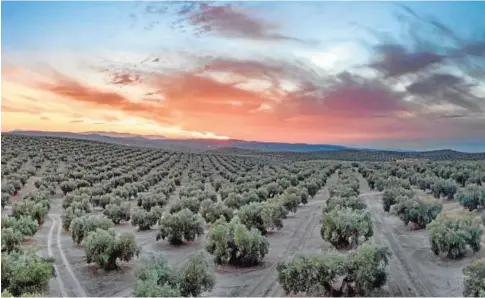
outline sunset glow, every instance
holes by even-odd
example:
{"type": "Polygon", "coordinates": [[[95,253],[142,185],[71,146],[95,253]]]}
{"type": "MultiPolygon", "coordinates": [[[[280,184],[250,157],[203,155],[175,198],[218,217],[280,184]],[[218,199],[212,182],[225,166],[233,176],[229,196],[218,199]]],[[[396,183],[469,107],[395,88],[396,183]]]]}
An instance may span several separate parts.
{"type": "Polygon", "coordinates": [[[484,2],[407,3],[361,2],[233,2],[197,3],[172,2],[2,2],[2,132],[17,129],[81,132],[90,131],[109,131],[180,138],[206,138],[290,142],[345,144],[363,146],[430,148],[444,142],[448,144],[485,140],[485,20],[481,14],[485,9],[484,2]]]}

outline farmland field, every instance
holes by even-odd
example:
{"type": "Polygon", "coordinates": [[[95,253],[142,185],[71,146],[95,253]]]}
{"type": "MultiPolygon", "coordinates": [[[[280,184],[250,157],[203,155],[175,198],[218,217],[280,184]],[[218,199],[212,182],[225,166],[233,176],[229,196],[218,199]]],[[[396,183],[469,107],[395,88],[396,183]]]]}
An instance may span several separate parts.
{"type": "Polygon", "coordinates": [[[464,270],[470,263],[482,265],[485,254],[480,247],[485,241],[482,231],[485,217],[485,162],[481,160],[451,160],[449,156],[436,161],[418,158],[390,162],[388,154],[381,160],[379,153],[334,152],[325,156],[298,154],[240,154],[235,150],[195,153],[133,147],[72,139],[2,135],[2,288],[19,295],[27,293],[52,296],[143,296],[142,285],[138,268],[146,265],[143,261],[147,256],[161,254],[174,271],[184,267],[192,256],[202,252],[215,283],[197,292],[199,296],[285,296],[289,295],[422,296],[455,296],[485,294],[484,275],[481,284],[465,282],[464,270]],[[15,281],[16,268],[4,266],[9,255],[31,248],[41,257],[50,257],[56,273],[45,287],[15,281]],[[110,263],[94,256],[103,246],[93,235],[107,230],[114,231],[118,235],[133,235],[137,253],[127,253],[129,245],[116,250],[124,251],[110,263]],[[330,258],[344,267],[309,283],[311,273],[330,264],[330,258]],[[76,223],[84,224],[106,220],[110,225],[86,232],[76,230],[76,223]],[[16,234],[16,224],[22,220],[35,222],[35,232],[16,234]],[[233,239],[221,244],[222,226],[236,226],[233,239]],[[322,262],[296,263],[294,256],[322,256],[322,262]],[[450,240],[438,232],[445,223],[459,235],[450,240]],[[220,244],[227,250],[237,248],[243,256],[227,253],[221,258],[220,244]],[[361,281],[364,268],[375,280],[361,281]],[[369,264],[361,259],[375,254],[375,264],[369,264]],[[88,259],[87,248],[97,244],[96,250],[88,259]],[[388,253],[375,253],[376,248],[386,248],[388,253]],[[185,223],[177,227],[178,220],[185,223]]]}

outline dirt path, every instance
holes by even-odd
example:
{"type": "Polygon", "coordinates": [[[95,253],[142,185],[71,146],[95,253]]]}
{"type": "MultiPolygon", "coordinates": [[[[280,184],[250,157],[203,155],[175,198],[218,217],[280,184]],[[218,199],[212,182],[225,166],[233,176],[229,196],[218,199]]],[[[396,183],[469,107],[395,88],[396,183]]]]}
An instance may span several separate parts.
{"type": "Polygon", "coordinates": [[[329,180],[326,186],[320,190],[318,194],[305,206],[301,206],[295,214],[290,215],[284,222],[284,226],[281,230],[268,235],[268,239],[270,243],[270,249],[263,265],[254,268],[234,269],[229,273],[218,274],[217,277],[219,288],[210,293],[211,296],[235,296],[258,297],[266,296],[281,297],[284,293],[277,281],[277,274],[276,267],[278,263],[291,257],[297,252],[302,251],[307,251],[307,247],[319,247],[321,250],[325,242],[319,237],[315,237],[315,232],[320,223],[322,208],[325,201],[328,197],[328,185],[337,182],[337,175],[333,175],[329,180]]]}
{"type": "Polygon", "coordinates": [[[372,193],[366,180],[359,174],[357,174],[360,184],[362,195],[366,202],[372,214],[374,227],[374,235],[373,239],[375,244],[387,246],[390,248],[392,255],[389,266],[391,273],[390,283],[397,285],[400,292],[399,294],[403,296],[434,296],[426,283],[426,278],[422,276],[420,270],[415,267],[415,260],[409,259],[400,242],[395,236],[395,232],[392,227],[384,222],[383,217],[388,216],[383,210],[380,198],[377,193],[372,193]]]}
{"type": "MultiPolygon", "coordinates": [[[[323,199],[319,198],[318,200],[312,202],[313,204],[309,206],[314,206],[314,208],[308,208],[312,211],[306,216],[307,220],[300,223],[298,227],[293,233],[289,244],[283,254],[281,254],[280,260],[285,260],[301,249],[305,244],[315,228],[319,224],[320,214],[317,204],[323,204],[323,199]]],[[[245,294],[245,296],[254,297],[273,296],[277,291],[279,286],[277,283],[277,274],[276,269],[277,263],[275,262],[268,270],[264,277],[245,294]]]]}
{"type": "MultiPolygon", "coordinates": [[[[50,257],[54,257],[54,255],[52,249],[52,242],[54,231],[57,226],[57,220],[53,218],[49,218],[51,219],[51,225],[48,236],[47,241],[47,246],[48,256],[50,257]]],[[[60,292],[62,297],[68,297],[64,284],[62,280],[60,272],[57,265],[55,264],[54,263],[54,267],[56,274],[56,279],[58,286],[60,292]]]]}
{"type": "MultiPolygon", "coordinates": [[[[56,256],[60,256],[60,259],[62,264],[57,266],[56,271],[60,280],[59,282],[59,286],[61,293],[66,293],[65,285],[66,283],[69,294],[64,296],[73,297],[87,297],[86,293],[80,283],[78,279],[74,273],[70,264],[66,257],[62,247],[61,234],[62,230],[61,219],[58,215],[52,215],[52,214],[48,216],[52,221],[52,225],[49,232],[48,241],[49,256],[52,254],[52,243],[55,242],[56,252],[56,256]],[[56,230],[56,237],[54,237],[54,230],[56,230]]],[[[60,260],[56,257],[56,261],[60,260]]]]}
{"type": "Polygon", "coordinates": [[[392,214],[384,212],[381,203],[382,193],[370,192],[367,182],[361,175],[357,174],[360,182],[362,197],[364,198],[373,217],[374,229],[373,242],[379,245],[384,245],[390,248],[392,255],[389,266],[389,273],[388,284],[391,296],[446,296],[451,297],[462,296],[463,290],[463,277],[462,268],[476,258],[483,258],[485,254],[481,252],[474,254],[468,253],[466,257],[460,260],[446,260],[434,255],[431,251],[429,241],[429,233],[425,229],[419,230],[412,230],[404,225],[398,217],[392,214]]]}

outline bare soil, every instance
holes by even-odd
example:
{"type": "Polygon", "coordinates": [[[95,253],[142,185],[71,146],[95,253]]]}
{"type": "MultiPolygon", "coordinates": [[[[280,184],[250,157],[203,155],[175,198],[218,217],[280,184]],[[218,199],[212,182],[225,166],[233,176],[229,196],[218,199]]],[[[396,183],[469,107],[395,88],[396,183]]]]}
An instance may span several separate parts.
{"type": "MultiPolygon", "coordinates": [[[[413,230],[405,225],[397,216],[383,211],[381,200],[383,194],[371,191],[365,179],[359,174],[361,195],[366,201],[373,216],[374,232],[373,242],[379,245],[385,245],[391,249],[392,255],[389,266],[388,290],[390,296],[446,296],[451,297],[462,296],[463,288],[463,267],[476,258],[484,258],[484,251],[474,254],[470,252],[466,257],[460,260],[444,260],[432,253],[429,242],[429,233],[425,229],[419,230],[413,230]]],[[[444,204],[444,210],[451,208],[458,209],[457,203],[449,202],[444,204]]]]}
{"type": "MultiPolygon", "coordinates": [[[[361,186],[361,195],[366,201],[373,216],[374,228],[374,235],[371,241],[377,244],[388,246],[392,252],[389,268],[389,276],[386,291],[391,296],[462,296],[462,268],[476,258],[485,257],[484,251],[474,255],[471,253],[461,260],[455,261],[443,260],[431,253],[427,230],[414,230],[405,226],[396,216],[383,211],[381,203],[381,193],[371,191],[365,179],[359,175],[361,186]]],[[[300,207],[296,213],[289,214],[281,230],[268,233],[270,248],[263,264],[252,268],[236,268],[229,266],[214,266],[217,281],[214,289],[209,293],[204,293],[203,296],[265,296],[280,297],[286,295],[277,282],[276,264],[280,261],[286,260],[298,252],[315,253],[330,249],[331,245],[323,240],[320,235],[322,207],[329,195],[327,185],[306,205],[300,207]]],[[[84,252],[82,246],[74,244],[69,234],[63,231],[60,216],[62,212],[62,193],[58,193],[54,197],[49,215],[42,227],[30,241],[30,245],[37,247],[40,254],[55,257],[57,277],[51,280],[49,296],[70,296],[77,297],[94,296],[98,297],[105,296],[132,297],[136,280],[135,271],[140,259],[127,263],[118,262],[120,268],[111,272],[105,272],[93,264],[86,264],[84,252]]],[[[156,242],[157,226],[148,231],[139,231],[128,222],[114,227],[119,232],[125,231],[134,232],[138,243],[142,248],[141,256],[148,253],[163,253],[171,266],[179,267],[186,261],[189,255],[196,252],[205,251],[205,235],[193,242],[178,246],[173,246],[162,240],[156,242]]],[[[445,203],[445,210],[460,209],[455,202],[445,203]]],[[[337,183],[337,175],[333,174],[326,185],[337,183]]]]}
{"type": "MultiPolygon", "coordinates": [[[[320,237],[320,222],[323,204],[328,197],[328,188],[324,186],[307,205],[301,206],[295,214],[291,213],[284,221],[284,226],[281,230],[268,233],[271,248],[262,265],[250,268],[236,268],[228,266],[214,266],[217,282],[212,292],[204,294],[207,296],[283,296],[284,293],[277,282],[277,276],[275,268],[278,262],[287,259],[297,252],[318,252],[331,246],[320,237]]],[[[128,263],[119,262],[119,268],[111,272],[105,272],[93,264],[86,264],[84,251],[82,246],[74,244],[69,234],[62,229],[62,222],[60,216],[62,212],[62,192],[54,196],[49,214],[44,224],[31,240],[31,245],[37,247],[41,255],[56,257],[56,278],[51,280],[49,296],[54,297],[67,296],[71,297],[102,296],[109,296],[128,297],[133,296],[133,291],[136,280],[135,271],[140,259],[136,259],[128,263]]],[[[173,246],[162,240],[156,242],[157,226],[148,231],[139,231],[128,222],[119,224],[114,228],[119,232],[127,231],[135,233],[137,242],[142,248],[141,256],[150,253],[163,253],[171,266],[181,267],[191,253],[205,251],[205,236],[201,237],[195,241],[179,246],[173,246]]],[[[333,175],[327,183],[336,183],[337,175],[333,175]]]]}

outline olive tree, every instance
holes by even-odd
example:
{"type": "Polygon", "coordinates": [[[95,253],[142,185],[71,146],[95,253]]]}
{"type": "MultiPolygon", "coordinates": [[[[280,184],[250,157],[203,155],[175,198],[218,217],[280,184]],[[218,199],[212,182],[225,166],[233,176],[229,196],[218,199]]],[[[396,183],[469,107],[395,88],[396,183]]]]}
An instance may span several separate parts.
{"type": "Polygon", "coordinates": [[[179,212],[184,209],[182,205],[182,203],[180,199],[172,203],[169,209],[169,213],[172,214],[179,212]]]}
{"type": "Polygon", "coordinates": [[[370,182],[371,188],[372,190],[377,189],[379,191],[383,191],[386,187],[387,186],[386,179],[383,177],[378,177],[376,178],[375,178],[374,182],[372,185],[372,181],[370,182]],[[373,185],[373,187],[371,186],[373,185]]]}
{"type": "Polygon", "coordinates": [[[14,195],[18,193],[18,192],[23,186],[20,180],[13,180],[12,183],[14,187],[15,190],[14,195]]]}
{"type": "Polygon", "coordinates": [[[393,187],[384,190],[382,198],[382,202],[384,211],[389,212],[392,205],[397,204],[397,203],[411,198],[415,195],[413,191],[400,187],[393,187]]]}
{"type": "Polygon", "coordinates": [[[202,292],[212,290],[215,284],[215,279],[214,274],[210,272],[208,264],[203,254],[191,255],[186,263],[182,268],[178,270],[170,268],[166,260],[161,254],[157,255],[152,253],[143,257],[141,264],[137,270],[137,282],[135,286],[135,297],[174,297],[178,296],[193,297],[199,296],[202,292]]]}
{"type": "Polygon", "coordinates": [[[30,192],[23,196],[22,199],[23,200],[27,201],[31,201],[35,203],[40,203],[44,206],[48,208],[50,208],[50,203],[51,195],[46,191],[42,190],[38,190],[36,191],[30,192]]]}
{"type": "Polygon", "coordinates": [[[135,297],[181,297],[180,290],[176,287],[172,287],[166,284],[160,286],[155,278],[144,280],[137,280],[135,287],[135,297]]]}
{"type": "Polygon", "coordinates": [[[201,201],[196,197],[185,197],[180,200],[182,209],[189,209],[190,211],[194,213],[198,213],[200,209],[201,201]]]}
{"type": "Polygon", "coordinates": [[[283,189],[281,185],[276,182],[272,182],[268,184],[267,183],[266,188],[268,194],[267,198],[272,198],[279,194],[283,192],[283,189]]]}
{"type": "Polygon", "coordinates": [[[485,259],[481,258],[483,259],[478,259],[474,261],[468,265],[463,269],[464,277],[464,287],[463,296],[468,297],[485,297],[485,259]]]}
{"type": "MultiPolygon", "coordinates": [[[[8,254],[2,252],[1,259],[1,283],[2,291],[7,291],[16,297],[24,296],[29,293],[39,293],[39,296],[45,296],[49,289],[49,280],[55,275],[54,266],[54,260],[51,258],[45,258],[38,256],[36,252],[32,250],[22,250],[17,252],[13,252],[8,254]]],[[[3,239],[3,231],[2,233],[2,241],[3,239]]]]}
{"type": "Polygon", "coordinates": [[[22,235],[27,236],[32,236],[36,233],[38,225],[37,223],[32,217],[28,216],[21,216],[17,218],[11,217],[2,218],[1,222],[2,228],[11,228],[16,231],[19,231],[22,235]]]}
{"type": "Polygon", "coordinates": [[[77,187],[77,185],[74,181],[70,180],[69,181],[65,181],[60,184],[60,187],[64,194],[65,195],[70,192],[74,191],[77,187]]]}
{"type": "Polygon", "coordinates": [[[405,200],[396,205],[395,209],[397,214],[404,223],[407,226],[410,222],[414,224],[417,229],[425,228],[431,221],[435,219],[442,210],[442,205],[438,202],[432,200],[416,198],[412,198],[414,199],[405,200]]]}
{"type": "Polygon", "coordinates": [[[66,195],[62,203],[62,206],[65,210],[69,207],[71,207],[79,209],[83,209],[87,213],[91,212],[91,199],[88,194],[84,193],[80,194],[75,192],[73,192],[66,195]]]}
{"type": "Polygon", "coordinates": [[[232,192],[228,194],[227,198],[223,201],[225,205],[226,205],[230,208],[234,209],[238,209],[245,204],[246,204],[246,202],[243,198],[243,197],[238,194],[232,192]]]}
{"type": "Polygon", "coordinates": [[[167,214],[162,217],[159,224],[160,228],[156,238],[157,242],[160,239],[167,239],[170,244],[176,245],[181,244],[185,241],[191,241],[195,240],[198,236],[203,235],[204,231],[203,227],[204,223],[203,218],[199,215],[192,212],[188,209],[184,209],[174,214],[167,214]]]}
{"type": "Polygon", "coordinates": [[[10,252],[17,249],[23,241],[24,239],[24,235],[19,231],[12,228],[3,228],[2,226],[1,233],[1,251],[4,252],[2,251],[10,252]]]}
{"type": "Polygon", "coordinates": [[[307,190],[309,195],[311,199],[312,198],[316,195],[319,189],[319,185],[316,182],[312,181],[307,184],[306,185],[307,190]]]}
{"type": "Polygon", "coordinates": [[[155,208],[159,206],[155,206],[154,205],[153,210],[147,211],[144,209],[139,209],[135,210],[131,216],[131,222],[133,226],[138,226],[140,231],[147,230],[148,230],[158,222],[161,217],[161,213],[157,211],[156,210],[155,208]]]}
{"type": "Polygon", "coordinates": [[[149,253],[141,258],[141,262],[136,271],[137,281],[135,287],[135,297],[177,297],[181,296],[180,291],[178,288],[178,276],[169,266],[167,260],[160,254],[149,253]]]}
{"type": "Polygon", "coordinates": [[[70,228],[72,239],[74,243],[78,244],[82,243],[83,239],[87,237],[88,234],[97,230],[98,229],[107,230],[113,226],[112,221],[105,217],[101,215],[82,215],[84,216],[74,218],[70,224],[70,228]]]}
{"type": "Polygon", "coordinates": [[[248,229],[255,228],[259,230],[264,235],[268,230],[273,229],[279,229],[283,227],[282,219],[286,216],[286,210],[283,205],[285,204],[279,200],[275,199],[271,199],[267,201],[262,203],[258,203],[254,202],[247,205],[242,206],[239,210],[237,214],[241,223],[247,226],[248,229]]]}
{"type": "Polygon", "coordinates": [[[477,185],[470,184],[464,188],[460,188],[455,196],[461,205],[471,211],[475,210],[480,206],[485,206],[485,188],[477,185]]]}
{"type": "Polygon", "coordinates": [[[66,232],[70,232],[70,227],[72,222],[75,218],[80,217],[86,214],[86,213],[84,209],[75,209],[72,207],[68,207],[68,208],[64,210],[61,216],[62,224],[63,228],[66,232]]]}
{"type": "Polygon", "coordinates": [[[5,208],[6,205],[9,204],[11,195],[10,194],[6,192],[2,192],[1,195],[1,207],[2,209],[5,208]]]}
{"type": "Polygon", "coordinates": [[[388,178],[385,183],[387,185],[384,187],[389,188],[403,188],[409,190],[411,189],[411,185],[408,179],[401,179],[397,177],[392,176],[388,178]]]}
{"type": "Polygon", "coordinates": [[[200,213],[207,223],[213,223],[216,221],[222,216],[228,221],[232,219],[234,211],[230,208],[223,202],[219,202],[215,203],[210,199],[205,199],[201,204],[200,213]]]}
{"type": "Polygon", "coordinates": [[[29,216],[33,218],[37,221],[39,225],[42,225],[44,222],[49,209],[44,203],[40,202],[37,203],[33,201],[29,200],[21,200],[15,202],[12,207],[12,216],[16,218],[20,218],[22,216],[29,216]]]}
{"type": "Polygon", "coordinates": [[[326,205],[325,212],[329,212],[333,210],[338,207],[343,208],[350,208],[354,210],[359,210],[366,209],[367,206],[361,197],[332,197],[327,200],[326,205]]]}
{"type": "Polygon", "coordinates": [[[114,196],[110,194],[103,194],[105,195],[94,196],[91,198],[91,202],[93,205],[94,206],[98,206],[104,209],[105,209],[108,204],[114,200],[114,196]]]}
{"type": "Polygon", "coordinates": [[[424,191],[429,190],[431,190],[432,186],[434,182],[434,178],[430,176],[423,176],[425,177],[420,177],[417,182],[418,188],[424,191]]]}
{"type": "Polygon", "coordinates": [[[124,233],[117,235],[114,230],[105,230],[97,228],[97,230],[88,234],[84,239],[82,243],[83,244],[87,263],[95,263],[107,271],[117,269],[116,259],[127,262],[138,256],[141,249],[136,244],[135,236],[130,233],[124,233]]]}
{"type": "Polygon", "coordinates": [[[278,281],[283,288],[286,294],[303,294],[309,296],[331,296],[335,297],[342,296],[373,296],[375,290],[381,287],[385,284],[387,277],[386,268],[391,254],[387,247],[379,247],[372,245],[366,243],[348,254],[338,253],[331,251],[316,255],[307,255],[300,253],[296,254],[289,262],[281,262],[277,265],[278,281]]]}
{"type": "Polygon", "coordinates": [[[367,241],[373,234],[373,229],[371,216],[369,212],[365,210],[353,210],[350,208],[341,208],[337,207],[329,212],[323,214],[321,233],[322,238],[330,243],[337,248],[348,248],[355,244],[358,245],[359,241],[359,238],[364,237],[367,241]]]}
{"type": "Polygon", "coordinates": [[[350,252],[347,257],[347,272],[342,285],[344,289],[349,287],[349,291],[343,295],[348,297],[350,293],[354,293],[358,296],[374,296],[373,291],[385,285],[387,278],[387,274],[386,269],[391,255],[390,250],[386,247],[377,247],[368,243],[364,244],[355,251],[350,252]]]}
{"type": "Polygon", "coordinates": [[[128,202],[123,202],[120,204],[111,204],[113,203],[108,204],[103,212],[104,215],[113,221],[114,224],[119,224],[122,220],[127,221],[131,220],[130,219],[130,203],[128,202]]]}
{"type": "Polygon", "coordinates": [[[359,190],[352,187],[346,184],[338,184],[331,187],[329,189],[329,193],[331,197],[335,196],[344,197],[354,197],[359,195],[359,190]]]}
{"type": "Polygon", "coordinates": [[[430,239],[431,249],[435,255],[441,255],[451,259],[456,259],[463,256],[468,246],[475,252],[479,251],[481,246],[481,240],[482,230],[480,220],[477,216],[472,213],[453,217],[443,212],[433,221],[427,227],[430,232],[430,239]]]}
{"type": "Polygon", "coordinates": [[[146,192],[138,194],[137,203],[138,206],[141,207],[147,211],[150,211],[151,207],[157,206],[164,207],[168,202],[166,195],[163,193],[157,193],[146,192]]]}
{"type": "Polygon", "coordinates": [[[282,219],[286,218],[288,211],[285,207],[285,203],[278,199],[274,198],[266,201],[262,205],[260,216],[263,223],[264,230],[263,234],[270,230],[275,230],[283,228],[283,223],[282,219]]]}
{"type": "Polygon", "coordinates": [[[8,181],[2,181],[1,185],[1,189],[2,193],[6,193],[12,195],[16,192],[15,188],[12,182],[8,181]]]}
{"type": "Polygon", "coordinates": [[[434,197],[439,198],[444,195],[449,200],[453,199],[458,187],[454,180],[450,179],[444,180],[446,179],[436,179],[431,188],[434,197]]]}
{"type": "Polygon", "coordinates": [[[300,199],[302,204],[306,205],[308,202],[309,195],[308,190],[308,189],[304,187],[300,189],[300,199]]]}
{"type": "Polygon", "coordinates": [[[282,193],[280,200],[282,201],[283,205],[287,211],[296,213],[298,206],[301,202],[301,197],[299,194],[295,193],[284,193],[283,195],[282,193]]]}
{"type": "Polygon", "coordinates": [[[209,291],[213,289],[215,285],[215,275],[209,271],[209,265],[206,259],[202,253],[190,256],[188,261],[182,268],[179,272],[179,287],[181,295],[187,297],[195,297],[199,296],[202,292],[209,291]]]}
{"type": "Polygon", "coordinates": [[[330,296],[334,293],[333,285],[337,279],[345,274],[346,268],[345,257],[341,254],[337,254],[332,252],[328,252],[324,254],[312,255],[306,255],[302,253],[298,253],[287,262],[279,262],[276,268],[278,275],[278,281],[287,295],[293,294],[295,295],[302,294],[310,296],[330,296]],[[314,293],[317,291],[323,293],[314,293]]]}
{"type": "Polygon", "coordinates": [[[269,249],[269,241],[256,230],[250,230],[242,223],[236,215],[229,223],[222,217],[212,226],[208,234],[206,248],[208,252],[214,256],[214,262],[217,264],[227,264],[239,266],[253,266],[262,262],[269,249]]]}

